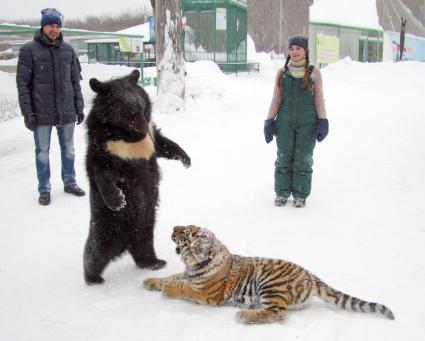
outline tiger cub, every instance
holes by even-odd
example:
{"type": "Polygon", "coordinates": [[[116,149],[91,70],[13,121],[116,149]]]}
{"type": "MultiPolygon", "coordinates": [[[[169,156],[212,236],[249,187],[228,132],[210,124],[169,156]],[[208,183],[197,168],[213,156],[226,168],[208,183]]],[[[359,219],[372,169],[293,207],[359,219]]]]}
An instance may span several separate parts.
{"type": "Polygon", "coordinates": [[[181,257],[186,266],[185,271],[165,278],[154,278],[146,279],[143,283],[148,290],[160,290],[168,298],[185,298],[202,304],[217,305],[229,305],[248,308],[237,312],[237,320],[244,323],[260,323],[277,321],[285,318],[287,310],[305,308],[313,296],[318,296],[331,305],[350,310],[381,315],[389,319],[394,319],[393,313],[384,305],[364,301],[331,288],[317,277],[296,264],[282,260],[252,257],[245,257],[231,254],[225,246],[207,229],[191,225],[173,227],[172,240],[177,244],[176,251],[181,257]]]}

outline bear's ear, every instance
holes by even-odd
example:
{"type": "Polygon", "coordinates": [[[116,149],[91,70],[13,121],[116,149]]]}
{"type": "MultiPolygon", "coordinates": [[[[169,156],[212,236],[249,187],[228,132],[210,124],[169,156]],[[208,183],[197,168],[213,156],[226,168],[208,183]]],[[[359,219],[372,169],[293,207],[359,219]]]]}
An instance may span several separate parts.
{"type": "Polygon", "coordinates": [[[102,93],[106,91],[107,87],[106,85],[95,78],[91,78],[89,82],[89,84],[92,90],[95,92],[99,94],[102,93]]]}
{"type": "Polygon", "coordinates": [[[135,85],[137,85],[140,75],[140,72],[137,70],[133,70],[135,71],[131,72],[129,76],[128,77],[128,78],[130,82],[131,83],[135,85]]]}

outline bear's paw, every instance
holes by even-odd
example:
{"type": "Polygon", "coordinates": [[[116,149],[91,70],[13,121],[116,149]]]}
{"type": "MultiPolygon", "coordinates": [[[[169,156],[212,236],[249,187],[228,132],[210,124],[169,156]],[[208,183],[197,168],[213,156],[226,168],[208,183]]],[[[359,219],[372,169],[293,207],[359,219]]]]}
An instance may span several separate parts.
{"type": "Polygon", "coordinates": [[[123,193],[121,189],[118,189],[117,195],[111,197],[106,200],[105,201],[105,202],[109,209],[110,209],[113,211],[119,211],[123,209],[126,205],[127,204],[124,193],[123,193]]]}
{"type": "Polygon", "coordinates": [[[183,164],[185,168],[189,168],[191,165],[191,160],[189,156],[185,153],[184,154],[184,155],[179,157],[179,159],[183,164]]]}

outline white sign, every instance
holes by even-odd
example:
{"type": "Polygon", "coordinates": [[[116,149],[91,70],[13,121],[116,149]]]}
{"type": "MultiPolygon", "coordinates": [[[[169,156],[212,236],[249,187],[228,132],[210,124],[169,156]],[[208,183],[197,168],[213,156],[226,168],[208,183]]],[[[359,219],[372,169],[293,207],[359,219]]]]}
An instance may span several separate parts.
{"type": "Polygon", "coordinates": [[[216,30],[226,30],[227,25],[226,12],[226,8],[216,8],[216,30]]]}
{"type": "Polygon", "coordinates": [[[132,53],[141,53],[143,50],[143,40],[140,38],[131,38],[131,47],[132,53]]]}

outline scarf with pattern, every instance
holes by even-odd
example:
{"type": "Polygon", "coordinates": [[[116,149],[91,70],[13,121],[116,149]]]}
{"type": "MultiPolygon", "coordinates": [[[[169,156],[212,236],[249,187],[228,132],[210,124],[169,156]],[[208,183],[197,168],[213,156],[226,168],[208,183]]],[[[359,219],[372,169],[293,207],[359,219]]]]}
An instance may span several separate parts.
{"type": "Polygon", "coordinates": [[[302,78],[304,77],[304,73],[305,59],[303,59],[299,61],[298,62],[290,60],[288,64],[288,68],[291,74],[294,78],[302,78]]]}

